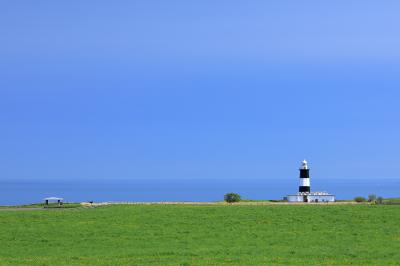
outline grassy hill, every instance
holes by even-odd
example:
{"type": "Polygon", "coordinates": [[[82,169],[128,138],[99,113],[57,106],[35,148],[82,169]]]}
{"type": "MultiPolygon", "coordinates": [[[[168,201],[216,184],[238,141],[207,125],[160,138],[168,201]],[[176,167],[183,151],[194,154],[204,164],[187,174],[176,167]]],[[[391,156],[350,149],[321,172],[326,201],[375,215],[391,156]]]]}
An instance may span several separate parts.
{"type": "Polygon", "coordinates": [[[122,205],[86,209],[82,208],[74,209],[34,211],[0,211],[0,265],[173,265],[351,265],[400,265],[400,207],[395,205],[327,205],[227,206],[138,205],[122,205]]]}

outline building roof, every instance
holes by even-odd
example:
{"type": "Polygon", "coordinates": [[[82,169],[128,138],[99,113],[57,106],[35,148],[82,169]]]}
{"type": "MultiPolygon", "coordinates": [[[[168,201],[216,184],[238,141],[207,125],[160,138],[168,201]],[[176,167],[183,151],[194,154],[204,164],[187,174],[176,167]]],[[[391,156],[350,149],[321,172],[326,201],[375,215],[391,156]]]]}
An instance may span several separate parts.
{"type": "Polygon", "coordinates": [[[52,197],[46,197],[48,198],[44,198],[44,200],[50,200],[48,201],[52,200],[57,201],[58,200],[62,201],[63,199],[64,198],[52,197]]]}
{"type": "Polygon", "coordinates": [[[287,196],[334,196],[334,195],[327,192],[299,192],[296,194],[291,194],[287,196]]]}

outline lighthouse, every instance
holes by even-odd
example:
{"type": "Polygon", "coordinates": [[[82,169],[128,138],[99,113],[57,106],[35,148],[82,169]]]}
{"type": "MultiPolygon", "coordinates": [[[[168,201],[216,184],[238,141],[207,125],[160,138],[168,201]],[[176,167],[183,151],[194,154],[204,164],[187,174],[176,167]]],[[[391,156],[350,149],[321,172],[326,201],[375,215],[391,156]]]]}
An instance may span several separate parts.
{"type": "Polygon", "coordinates": [[[300,182],[299,189],[297,194],[290,194],[283,198],[289,202],[311,202],[315,203],[320,202],[335,202],[335,195],[325,192],[311,192],[310,185],[310,179],[308,163],[306,160],[303,160],[299,169],[300,173],[300,182]]]}
{"type": "Polygon", "coordinates": [[[300,183],[299,190],[300,194],[302,192],[310,193],[310,178],[309,173],[308,162],[305,160],[303,160],[300,169],[300,183]]]}

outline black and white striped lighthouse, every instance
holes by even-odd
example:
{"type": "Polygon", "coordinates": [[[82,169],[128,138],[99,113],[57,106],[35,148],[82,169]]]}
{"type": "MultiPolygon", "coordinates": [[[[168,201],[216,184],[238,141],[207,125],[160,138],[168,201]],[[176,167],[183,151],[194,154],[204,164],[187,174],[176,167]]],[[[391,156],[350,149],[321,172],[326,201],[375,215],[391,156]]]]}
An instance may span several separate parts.
{"type": "Polygon", "coordinates": [[[300,181],[299,192],[303,192],[310,193],[310,180],[308,164],[306,160],[304,160],[303,159],[302,164],[299,170],[300,170],[300,181]]]}
{"type": "Polygon", "coordinates": [[[303,160],[299,170],[300,170],[300,179],[299,192],[295,194],[290,194],[283,198],[289,202],[316,202],[314,203],[321,202],[335,202],[335,195],[329,193],[324,191],[322,192],[315,191],[311,193],[310,186],[310,182],[309,169],[307,161],[303,160]]]}

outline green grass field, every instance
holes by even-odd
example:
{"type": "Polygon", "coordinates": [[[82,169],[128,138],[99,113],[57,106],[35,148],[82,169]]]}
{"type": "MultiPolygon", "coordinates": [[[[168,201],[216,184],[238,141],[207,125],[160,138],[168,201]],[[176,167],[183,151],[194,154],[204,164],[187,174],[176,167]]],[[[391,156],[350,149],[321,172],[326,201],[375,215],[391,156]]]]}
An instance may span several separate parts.
{"type": "Polygon", "coordinates": [[[400,265],[400,206],[372,205],[327,205],[215,206],[150,205],[122,205],[104,207],[38,211],[0,211],[0,265],[400,265]]]}

